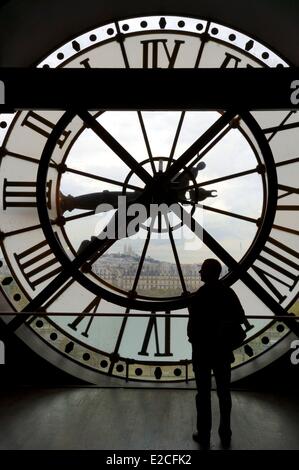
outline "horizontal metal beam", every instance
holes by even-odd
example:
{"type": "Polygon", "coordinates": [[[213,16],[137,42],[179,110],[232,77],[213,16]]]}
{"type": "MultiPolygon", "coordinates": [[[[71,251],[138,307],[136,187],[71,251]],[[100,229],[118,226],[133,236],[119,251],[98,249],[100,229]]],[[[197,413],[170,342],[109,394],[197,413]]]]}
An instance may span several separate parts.
{"type": "Polygon", "coordinates": [[[0,112],[22,109],[67,109],[114,110],[209,110],[234,109],[238,110],[299,109],[299,68],[276,68],[258,69],[254,68],[234,69],[48,69],[26,68],[0,68],[0,112]]]}
{"type": "MultiPolygon", "coordinates": [[[[0,318],[7,316],[17,316],[24,315],[28,317],[30,316],[43,317],[61,317],[69,316],[102,317],[127,317],[144,318],[148,318],[152,316],[153,312],[146,313],[110,313],[88,312],[48,312],[44,311],[32,312],[25,312],[22,311],[18,312],[0,312],[0,318]]],[[[245,315],[245,318],[250,319],[260,319],[274,320],[276,321],[281,320],[285,321],[286,319],[290,320],[299,321],[299,317],[287,312],[285,315],[245,315]]],[[[170,315],[172,319],[173,318],[189,318],[189,314],[177,314],[173,313],[167,314],[154,313],[156,318],[169,318],[170,315]]],[[[211,318],[219,318],[214,314],[204,314],[200,317],[202,318],[206,317],[211,318]]]]}

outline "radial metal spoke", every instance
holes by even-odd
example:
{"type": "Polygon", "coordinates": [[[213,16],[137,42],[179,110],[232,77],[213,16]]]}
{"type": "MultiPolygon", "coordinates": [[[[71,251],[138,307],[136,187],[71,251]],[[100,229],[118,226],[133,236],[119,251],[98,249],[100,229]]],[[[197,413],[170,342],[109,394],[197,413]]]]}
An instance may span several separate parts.
{"type": "Polygon", "coordinates": [[[211,24],[211,21],[208,21],[205,29],[201,36],[201,43],[198,54],[196,60],[194,68],[196,69],[199,67],[202,56],[204,49],[209,37],[208,32],[209,29],[211,24]]]}
{"type": "Polygon", "coordinates": [[[117,41],[120,47],[124,62],[125,68],[129,69],[130,67],[126,51],[124,43],[124,37],[121,31],[120,26],[118,22],[115,22],[115,24],[117,32],[117,41]]]}
{"type": "Polygon", "coordinates": [[[185,187],[180,189],[184,190],[183,189],[187,190],[205,186],[208,185],[217,183],[228,180],[245,176],[256,173],[259,173],[259,168],[257,167],[250,170],[248,170],[217,178],[209,180],[199,183],[185,187]]]}
{"type": "MultiPolygon", "coordinates": [[[[151,237],[151,231],[150,229],[147,233],[147,237],[144,244],[141,256],[139,262],[132,288],[133,292],[134,291],[137,289],[138,281],[139,283],[140,276],[144,263],[147,251],[151,237]]],[[[152,222],[151,225],[152,227],[152,222]]]]}
{"type": "Polygon", "coordinates": [[[37,225],[28,226],[21,229],[14,230],[0,233],[0,239],[3,238],[1,239],[8,237],[16,235],[30,231],[36,230],[40,228],[41,228],[41,224],[37,224],[37,225]]]}
{"type": "Polygon", "coordinates": [[[94,132],[119,158],[146,184],[151,183],[152,179],[150,175],[132,156],[98,121],[87,111],[79,111],[78,114],[80,118],[84,121],[87,126],[91,128],[94,132]]]}
{"type": "Polygon", "coordinates": [[[172,162],[176,148],[178,140],[181,130],[182,126],[185,116],[185,111],[182,111],[180,117],[178,125],[176,131],[173,143],[171,150],[170,155],[168,160],[166,169],[168,169],[170,165],[172,162]]]}
{"type": "MultiPolygon", "coordinates": [[[[177,250],[171,227],[169,226],[169,236],[173,253],[179,276],[182,288],[184,294],[188,294],[187,290],[184,277],[181,266],[177,250]]],[[[166,225],[167,223],[169,224],[169,222],[170,221],[166,220],[166,225]]]]}
{"type": "Polygon", "coordinates": [[[297,163],[299,162],[299,157],[297,157],[295,158],[286,160],[279,162],[275,164],[276,166],[277,167],[278,167],[290,164],[297,163]]]}
{"type": "Polygon", "coordinates": [[[156,170],[150,145],[143,119],[141,111],[137,111],[138,117],[142,132],[145,144],[147,149],[148,155],[153,173],[154,174],[156,174],[156,170]]]}
{"type": "Polygon", "coordinates": [[[259,219],[256,219],[241,215],[242,214],[237,214],[233,212],[226,211],[221,209],[209,206],[202,204],[197,204],[197,206],[206,210],[221,214],[227,216],[232,217],[250,222],[256,224],[257,224],[258,220],[259,219]]]}
{"type": "Polygon", "coordinates": [[[139,187],[134,185],[129,184],[125,185],[125,183],[123,182],[104,177],[100,176],[90,173],[79,170],[73,168],[67,167],[65,172],[70,172],[75,174],[103,182],[109,183],[109,184],[123,187],[125,186],[127,187],[126,188],[140,191],[142,188],[139,187]]]}
{"type": "Polygon", "coordinates": [[[299,231],[291,228],[278,225],[274,224],[273,226],[273,230],[274,229],[288,233],[293,234],[297,236],[299,236],[299,231]]]}
{"type": "Polygon", "coordinates": [[[299,188],[291,188],[288,186],[281,184],[279,184],[278,189],[281,190],[286,191],[286,193],[280,196],[278,196],[278,199],[289,196],[290,195],[294,193],[295,194],[299,194],[299,188]]]}
{"type": "Polygon", "coordinates": [[[298,127],[298,123],[285,124],[288,120],[293,115],[295,111],[293,110],[289,112],[288,113],[278,126],[274,126],[269,128],[264,128],[263,131],[266,134],[271,134],[267,140],[269,143],[276,135],[276,134],[284,129],[289,129],[293,128],[298,127]]]}
{"type": "Polygon", "coordinates": [[[299,211],[299,206],[293,205],[278,205],[277,208],[277,210],[288,211],[299,211]]]}
{"type": "MultiPolygon", "coordinates": [[[[19,159],[33,163],[39,166],[40,160],[35,158],[24,155],[14,152],[8,150],[2,147],[0,147],[0,151],[2,151],[4,156],[5,155],[6,155],[19,159]]],[[[48,165],[52,168],[56,168],[57,166],[57,164],[52,162],[48,165]]]]}

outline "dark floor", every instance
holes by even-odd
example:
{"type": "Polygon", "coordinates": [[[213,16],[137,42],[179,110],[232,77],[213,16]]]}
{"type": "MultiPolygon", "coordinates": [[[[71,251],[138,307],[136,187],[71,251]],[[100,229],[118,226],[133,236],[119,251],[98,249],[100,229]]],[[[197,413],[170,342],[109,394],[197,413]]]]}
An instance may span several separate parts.
{"type": "MultiPolygon", "coordinates": [[[[195,424],[194,390],[157,390],[90,388],[24,389],[0,391],[0,420],[1,424],[0,449],[70,449],[101,449],[105,450],[146,449],[190,450],[199,448],[191,437],[195,424]]],[[[232,449],[289,449],[299,449],[299,401],[296,395],[280,393],[276,394],[236,391],[233,394],[233,415],[232,419],[233,431],[232,449]]],[[[212,449],[221,449],[217,433],[217,397],[213,391],[213,404],[214,422],[212,440],[212,449]]]]}

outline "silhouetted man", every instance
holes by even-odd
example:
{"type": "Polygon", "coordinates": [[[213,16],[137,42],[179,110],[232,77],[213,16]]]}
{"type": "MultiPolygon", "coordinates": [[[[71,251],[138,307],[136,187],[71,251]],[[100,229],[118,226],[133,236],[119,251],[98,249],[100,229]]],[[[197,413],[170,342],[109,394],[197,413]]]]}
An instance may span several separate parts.
{"type": "Polygon", "coordinates": [[[230,390],[231,364],[234,360],[231,346],[224,331],[228,331],[229,325],[235,322],[241,324],[245,319],[244,311],[235,292],[230,288],[224,286],[219,279],[221,271],[221,264],[215,259],[206,259],[202,265],[200,272],[202,281],[205,283],[195,294],[189,308],[190,314],[187,331],[189,340],[192,345],[192,361],[198,392],[196,396],[197,418],[197,432],[193,433],[193,438],[204,447],[209,447],[212,423],[211,404],[211,371],[213,370],[216,382],[220,411],[220,422],[218,432],[223,445],[228,448],[231,438],[230,416],[232,404],[230,390]]]}

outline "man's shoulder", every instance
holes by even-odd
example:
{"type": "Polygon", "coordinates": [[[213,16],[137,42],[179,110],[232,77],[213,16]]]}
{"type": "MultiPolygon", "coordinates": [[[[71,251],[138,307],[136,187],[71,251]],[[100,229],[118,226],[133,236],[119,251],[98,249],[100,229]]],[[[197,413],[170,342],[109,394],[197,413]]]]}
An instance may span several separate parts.
{"type": "Polygon", "coordinates": [[[225,294],[232,295],[236,295],[232,288],[229,287],[224,285],[220,280],[219,282],[211,283],[206,283],[202,285],[193,293],[191,297],[195,299],[197,297],[203,295],[210,294],[216,292],[222,292],[225,294]]]}
{"type": "Polygon", "coordinates": [[[232,288],[228,286],[224,286],[223,284],[223,290],[228,294],[234,296],[236,296],[236,294],[233,288],[232,288]]]}
{"type": "Polygon", "coordinates": [[[227,286],[223,286],[222,290],[222,294],[221,296],[226,302],[232,306],[239,304],[239,299],[236,293],[232,288],[227,286]]]}
{"type": "Polygon", "coordinates": [[[216,283],[210,284],[208,283],[204,284],[197,289],[190,297],[191,302],[195,302],[201,297],[209,297],[213,296],[214,297],[219,295],[221,298],[226,297],[233,300],[233,299],[237,299],[238,297],[234,290],[231,287],[224,285],[221,281],[216,283]]]}
{"type": "Polygon", "coordinates": [[[191,295],[191,300],[197,301],[198,298],[204,296],[209,293],[209,288],[207,284],[203,284],[191,295]]]}

